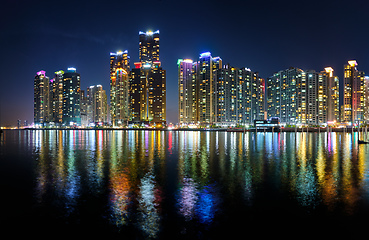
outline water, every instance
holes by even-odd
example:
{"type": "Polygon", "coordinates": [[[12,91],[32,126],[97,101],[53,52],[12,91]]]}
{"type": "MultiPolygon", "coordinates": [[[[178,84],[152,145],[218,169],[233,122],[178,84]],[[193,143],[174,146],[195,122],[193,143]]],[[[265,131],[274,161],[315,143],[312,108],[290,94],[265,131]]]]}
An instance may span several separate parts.
{"type": "Polygon", "coordinates": [[[0,140],[0,154],[1,220],[6,222],[3,229],[18,229],[13,233],[38,235],[49,239],[50,233],[82,236],[102,234],[111,238],[142,239],[208,239],[255,234],[285,234],[334,233],[338,235],[345,230],[352,234],[364,230],[368,222],[369,210],[369,145],[357,145],[358,133],[254,133],[143,131],[86,131],[82,130],[20,131],[5,131],[0,140]]]}

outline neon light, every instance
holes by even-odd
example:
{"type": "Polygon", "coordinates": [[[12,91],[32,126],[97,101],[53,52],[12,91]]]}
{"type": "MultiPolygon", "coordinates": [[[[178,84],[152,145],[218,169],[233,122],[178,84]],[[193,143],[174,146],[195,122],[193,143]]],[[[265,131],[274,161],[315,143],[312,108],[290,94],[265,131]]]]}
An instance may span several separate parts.
{"type": "Polygon", "coordinates": [[[202,58],[206,57],[211,56],[211,53],[209,52],[205,52],[200,54],[200,58],[202,58]]]}
{"type": "Polygon", "coordinates": [[[325,68],[324,68],[327,73],[329,73],[329,77],[333,77],[333,71],[334,71],[332,67],[327,67],[325,68]]]}
{"type": "Polygon", "coordinates": [[[193,63],[193,60],[191,59],[184,59],[183,61],[186,63],[193,63]]]}
{"type": "Polygon", "coordinates": [[[348,64],[352,67],[353,67],[358,65],[356,61],[357,60],[352,60],[348,61],[348,64]]]}
{"type": "Polygon", "coordinates": [[[64,71],[62,70],[60,70],[54,73],[57,75],[64,74],[64,71]]]}
{"type": "Polygon", "coordinates": [[[134,63],[135,67],[136,68],[141,68],[142,65],[141,62],[136,62],[134,63]]]}
{"type": "Polygon", "coordinates": [[[183,62],[183,59],[178,59],[177,61],[177,65],[180,65],[181,62],[183,62]]]}
{"type": "Polygon", "coordinates": [[[45,77],[46,72],[44,70],[40,70],[42,71],[37,72],[38,77],[40,75],[44,75],[45,77]]]}
{"type": "Polygon", "coordinates": [[[69,71],[76,71],[76,68],[72,67],[66,69],[69,71]]]}
{"type": "Polygon", "coordinates": [[[150,68],[151,66],[151,64],[147,63],[143,65],[143,68],[150,68]]]}
{"type": "Polygon", "coordinates": [[[140,31],[139,30],[139,35],[150,35],[150,36],[154,34],[159,34],[160,33],[158,29],[157,31],[154,32],[150,31],[145,32],[147,33],[140,31]]]}

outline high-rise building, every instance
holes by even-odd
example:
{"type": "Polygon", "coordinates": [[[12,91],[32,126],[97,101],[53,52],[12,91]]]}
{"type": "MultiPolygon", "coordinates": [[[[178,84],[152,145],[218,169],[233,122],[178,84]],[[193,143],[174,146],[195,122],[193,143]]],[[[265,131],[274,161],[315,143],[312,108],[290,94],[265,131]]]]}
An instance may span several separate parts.
{"type": "Polygon", "coordinates": [[[50,84],[49,77],[47,77],[45,71],[42,70],[38,72],[34,79],[34,123],[37,124],[44,124],[50,122],[52,114],[52,107],[50,104],[50,84]]]}
{"type": "Polygon", "coordinates": [[[339,114],[340,111],[339,106],[339,78],[336,76],[334,76],[334,72],[333,68],[329,67],[326,67],[324,72],[321,73],[325,76],[327,83],[327,122],[330,123],[339,122],[340,117],[339,114]]]}
{"type": "MultiPolygon", "coordinates": [[[[306,88],[306,83],[302,81],[297,83],[298,78],[301,78],[301,74],[303,70],[296,68],[291,68],[279,71],[269,78],[267,84],[267,114],[268,118],[275,117],[280,117],[280,122],[290,124],[294,124],[300,119],[299,121],[305,121],[306,117],[303,115],[304,110],[298,110],[297,103],[297,88],[306,88]]],[[[299,96],[302,109],[306,107],[306,94],[305,90],[301,92],[302,96],[299,96]]]]}
{"type": "Polygon", "coordinates": [[[193,60],[189,59],[179,59],[177,63],[178,67],[178,75],[179,97],[179,124],[192,124],[197,123],[197,94],[196,71],[196,63],[193,63],[193,60]]]}
{"type": "Polygon", "coordinates": [[[64,93],[63,88],[63,79],[64,71],[62,70],[58,70],[60,71],[55,72],[55,76],[53,80],[52,89],[52,120],[55,124],[56,125],[60,126],[62,125],[63,113],[63,102],[64,96],[63,98],[64,93]]]}
{"type": "MultiPolygon", "coordinates": [[[[95,85],[87,88],[87,99],[88,103],[91,107],[91,117],[90,122],[97,123],[106,123],[107,121],[108,110],[107,105],[107,96],[105,90],[103,90],[102,85],[95,85]]],[[[118,111],[117,119],[121,119],[119,114],[122,112],[118,111]]]]}
{"type": "Polygon", "coordinates": [[[364,120],[367,124],[369,121],[369,76],[365,76],[364,79],[364,120]]]}
{"type": "Polygon", "coordinates": [[[326,71],[318,72],[311,70],[306,71],[296,68],[292,68],[280,71],[268,79],[267,92],[267,109],[268,117],[279,117],[281,122],[287,124],[300,124],[321,125],[331,122],[338,121],[339,113],[339,99],[338,92],[339,82],[338,77],[333,76],[333,69],[329,67],[324,70],[326,71]]]}
{"type": "Polygon", "coordinates": [[[215,85],[215,123],[225,126],[228,125],[235,125],[252,124],[254,120],[260,119],[264,119],[264,80],[260,78],[257,72],[253,72],[248,68],[243,68],[239,69],[226,64],[222,69],[217,70],[214,83],[215,85]]]}
{"type": "Polygon", "coordinates": [[[130,120],[130,115],[129,108],[130,104],[129,91],[130,87],[129,86],[130,58],[126,49],[124,52],[110,53],[110,101],[111,109],[110,113],[113,126],[125,124],[130,120]]]}
{"type": "Polygon", "coordinates": [[[183,125],[196,123],[202,125],[217,124],[215,125],[227,126],[241,124],[250,124],[257,119],[264,119],[264,109],[265,81],[256,73],[247,68],[238,69],[229,65],[222,66],[222,59],[218,57],[213,58],[210,52],[201,53],[198,63],[188,59],[178,59],[178,66],[179,102],[179,123],[183,125]]]}
{"type": "Polygon", "coordinates": [[[197,111],[198,115],[197,117],[200,124],[211,124],[215,122],[215,109],[214,80],[214,76],[216,73],[216,71],[222,67],[222,59],[219,57],[212,57],[210,52],[205,52],[200,54],[199,60],[197,64],[197,78],[198,100],[198,107],[197,111]]]}
{"type": "Polygon", "coordinates": [[[80,74],[76,72],[76,68],[68,68],[68,71],[63,74],[63,115],[62,119],[63,125],[68,126],[72,126],[81,125],[80,104],[80,74]]]}
{"type": "Polygon", "coordinates": [[[159,31],[152,32],[151,31],[144,33],[139,31],[139,54],[140,62],[135,63],[135,68],[130,73],[130,91],[129,89],[130,97],[130,116],[133,123],[142,123],[159,126],[165,124],[166,124],[166,71],[162,69],[159,59],[159,31]]]}
{"type": "Polygon", "coordinates": [[[340,120],[343,122],[356,123],[364,121],[364,103],[365,105],[364,96],[364,72],[357,70],[357,64],[356,60],[350,60],[347,65],[344,65],[344,100],[343,104],[344,108],[343,119],[340,120]]]}
{"type": "Polygon", "coordinates": [[[148,64],[152,65],[154,61],[155,62],[156,62],[160,61],[159,56],[159,30],[158,30],[154,32],[150,31],[144,32],[140,31],[139,34],[139,59],[142,64],[143,65],[148,64]]]}

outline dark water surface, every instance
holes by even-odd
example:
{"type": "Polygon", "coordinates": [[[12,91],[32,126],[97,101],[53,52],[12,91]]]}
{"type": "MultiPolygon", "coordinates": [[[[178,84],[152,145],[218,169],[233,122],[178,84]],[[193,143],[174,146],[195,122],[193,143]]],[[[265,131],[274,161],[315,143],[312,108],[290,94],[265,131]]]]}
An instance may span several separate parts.
{"type": "Polygon", "coordinates": [[[27,233],[45,238],[57,237],[61,234],[87,236],[102,234],[108,238],[131,239],[211,239],[222,237],[251,236],[256,233],[260,236],[274,234],[302,237],[306,234],[340,234],[345,231],[352,234],[365,232],[369,225],[369,145],[357,145],[358,134],[344,133],[256,133],[133,131],[93,131],[77,130],[25,131],[9,130],[4,133],[0,140],[1,217],[3,230],[19,236],[27,233]]]}

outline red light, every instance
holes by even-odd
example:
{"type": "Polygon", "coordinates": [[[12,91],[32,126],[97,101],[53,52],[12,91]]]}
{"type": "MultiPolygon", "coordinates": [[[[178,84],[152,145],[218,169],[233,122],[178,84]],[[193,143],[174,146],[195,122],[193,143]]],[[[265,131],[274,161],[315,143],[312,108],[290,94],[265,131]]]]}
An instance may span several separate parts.
{"type": "Polygon", "coordinates": [[[142,64],[141,62],[136,62],[134,63],[135,67],[136,68],[141,68],[142,64]]]}

